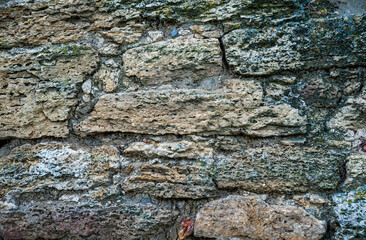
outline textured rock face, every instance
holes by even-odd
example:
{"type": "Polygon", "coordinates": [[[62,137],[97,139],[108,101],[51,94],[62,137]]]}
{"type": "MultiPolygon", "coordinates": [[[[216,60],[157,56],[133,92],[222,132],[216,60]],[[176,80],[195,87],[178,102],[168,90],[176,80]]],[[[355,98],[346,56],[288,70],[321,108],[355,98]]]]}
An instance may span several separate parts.
{"type": "Polygon", "coordinates": [[[34,145],[25,145],[14,150],[6,157],[0,158],[0,220],[2,228],[2,236],[6,239],[35,239],[40,238],[53,239],[58,238],[81,239],[93,236],[92,238],[121,238],[132,239],[151,238],[163,231],[163,227],[169,225],[174,220],[178,213],[170,208],[161,206],[147,202],[127,202],[120,188],[112,183],[110,177],[118,171],[121,163],[118,150],[110,146],[97,147],[91,150],[81,149],[71,145],[64,145],[56,143],[34,145]],[[144,234],[145,230],[149,234],[144,234]]]}
{"type": "Polygon", "coordinates": [[[340,109],[336,114],[333,119],[330,120],[329,125],[330,127],[339,129],[343,130],[354,129],[352,130],[364,128],[366,121],[366,110],[365,106],[366,102],[366,91],[364,90],[359,96],[355,97],[351,97],[346,101],[345,106],[340,109]]]}
{"type": "Polygon", "coordinates": [[[366,230],[365,226],[366,222],[365,216],[366,212],[365,203],[366,205],[366,195],[365,188],[364,186],[346,193],[339,193],[334,195],[333,199],[336,204],[334,210],[339,223],[341,227],[336,234],[336,239],[347,239],[345,240],[354,239],[362,239],[366,237],[366,230]]]}
{"type": "Polygon", "coordinates": [[[346,167],[347,167],[347,178],[345,182],[345,185],[350,188],[357,188],[357,187],[365,185],[366,183],[365,173],[366,169],[366,155],[358,154],[360,155],[351,155],[348,159],[346,167]]]}
{"type": "Polygon", "coordinates": [[[137,193],[148,193],[153,196],[160,198],[180,198],[197,199],[211,197],[217,195],[216,187],[214,182],[208,171],[203,168],[199,163],[193,164],[187,163],[183,164],[175,162],[168,164],[146,164],[139,167],[137,173],[128,178],[126,182],[122,186],[126,192],[137,193]]]}
{"type": "Polygon", "coordinates": [[[96,54],[90,47],[83,45],[74,45],[62,45],[52,46],[41,49],[31,49],[33,50],[20,49],[0,54],[0,84],[1,88],[0,93],[1,100],[0,111],[0,139],[12,137],[23,138],[37,138],[45,136],[64,137],[69,134],[68,123],[69,115],[73,107],[77,102],[77,87],[85,78],[89,74],[93,72],[99,61],[96,54]]]}
{"type": "Polygon", "coordinates": [[[326,230],[325,222],[319,221],[301,208],[275,205],[269,205],[259,198],[247,196],[228,196],[227,198],[216,200],[208,203],[199,210],[195,224],[195,236],[219,239],[312,239],[321,239],[326,230]]]}
{"type": "Polygon", "coordinates": [[[209,145],[211,144],[205,143],[199,143],[187,141],[182,141],[178,142],[156,143],[150,143],[152,144],[141,142],[132,143],[128,148],[124,150],[124,153],[131,155],[137,155],[141,154],[142,156],[151,157],[159,157],[175,159],[175,158],[192,159],[205,158],[213,156],[213,149],[209,145]]]}
{"type": "Polygon", "coordinates": [[[0,239],[125,239],[158,240],[229,239],[313,239],[332,240],[365,239],[365,231],[366,81],[366,4],[361,0],[104,0],[0,0],[0,239]]]}
{"type": "Polygon", "coordinates": [[[366,46],[363,38],[366,32],[364,17],[354,17],[356,18],[312,20],[304,24],[298,23],[290,23],[280,27],[257,29],[241,29],[235,30],[226,35],[223,40],[226,48],[226,55],[229,65],[233,67],[234,71],[242,75],[266,75],[280,71],[288,71],[304,69],[319,68],[344,67],[354,65],[365,64],[365,58],[364,51],[366,46]],[[349,38],[341,37],[349,33],[349,38]],[[321,44],[326,41],[328,44],[321,44]]]}
{"type": "Polygon", "coordinates": [[[219,43],[218,39],[197,39],[190,37],[180,37],[180,38],[154,43],[153,44],[128,50],[123,56],[125,74],[130,77],[136,77],[145,85],[151,85],[186,79],[196,82],[214,76],[219,75],[221,71],[221,55],[219,43]]]}
{"type": "Polygon", "coordinates": [[[216,91],[194,90],[159,91],[149,91],[111,95],[107,95],[99,100],[92,115],[87,119],[74,128],[83,135],[90,133],[113,132],[151,133],[155,135],[172,134],[191,134],[195,133],[229,135],[243,134],[262,137],[301,134],[305,132],[306,125],[305,118],[300,115],[297,110],[285,104],[272,106],[261,106],[262,90],[258,83],[250,82],[232,81],[227,89],[216,91]]]}
{"type": "Polygon", "coordinates": [[[322,191],[334,190],[337,186],[340,176],[338,167],[341,156],[332,154],[326,151],[320,149],[299,147],[287,147],[274,145],[264,147],[247,149],[241,154],[236,154],[232,157],[225,157],[217,161],[217,165],[214,171],[219,188],[240,188],[254,192],[305,192],[313,190],[322,191]]]}

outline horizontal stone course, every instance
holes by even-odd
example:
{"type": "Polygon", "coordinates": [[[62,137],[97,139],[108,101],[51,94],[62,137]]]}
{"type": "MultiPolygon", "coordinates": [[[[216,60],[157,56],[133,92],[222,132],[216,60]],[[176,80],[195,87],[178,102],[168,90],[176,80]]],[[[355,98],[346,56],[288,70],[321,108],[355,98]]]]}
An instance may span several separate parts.
{"type": "Polygon", "coordinates": [[[235,135],[242,134],[259,137],[283,136],[306,133],[306,118],[300,115],[297,110],[286,104],[267,106],[262,102],[262,90],[259,84],[251,81],[235,81],[226,88],[217,91],[195,90],[151,91],[145,91],[101,96],[90,117],[73,128],[82,136],[91,134],[107,132],[117,132],[151,134],[155,135],[176,134],[235,135]]]}

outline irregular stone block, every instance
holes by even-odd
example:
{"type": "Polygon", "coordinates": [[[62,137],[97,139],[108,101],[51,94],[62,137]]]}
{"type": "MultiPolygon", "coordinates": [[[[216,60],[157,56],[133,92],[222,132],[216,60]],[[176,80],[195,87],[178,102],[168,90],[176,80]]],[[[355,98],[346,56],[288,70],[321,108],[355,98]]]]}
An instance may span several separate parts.
{"type": "Polygon", "coordinates": [[[76,41],[82,38],[85,33],[87,33],[91,23],[88,19],[95,10],[94,4],[90,1],[77,1],[41,1],[33,2],[25,1],[8,3],[0,7],[1,22],[0,27],[0,48],[7,48],[24,45],[38,45],[50,43],[56,44],[76,41]]]}
{"type": "Polygon", "coordinates": [[[143,85],[153,85],[166,82],[177,81],[187,79],[197,81],[221,74],[222,68],[222,58],[219,41],[216,39],[199,39],[191,37],[180,37],[178,38],[159,42],[131,49],[127,51],[123,54],[124,69],[127,77],[136,77],[141,81],[143,85]]]}
{"type": "Polygon", "coordinates": [[[155,157],[161,157],[174,159],[175,158],[195,159],[200,158],[207,158],[213,156],[213,150],[208,143],[193,142],[185,141],[181,141],[179,142],[172,142],[152,143],[152,144],[141,142],[137,142],[130,144],[128,148],[124,150],[124,153],[130,155],[142,155],[150,158],[155,157]]]}
{"type": "Polygon", "coordinates": [[[99,68],[98,72],[94,75],[95,80],[100,82],[102,83],[103,91],[107,93],[110,93],[115,92],[118,87],[120,78],[121,79],[122,74],[120,69],[116,68],[111,68],[104,65],[103,66],[99,68]]]}
{"type": "Polygon", "coordinates": [[[202,207],[197,214],[194,230],[194,236],[201,237],[213,238],[222,240],[227,239],[253,239],[274,240],[293,239],[312,240],[321,239],[326,231],[326,223],[317,219],[301,208],[291,206],[269,205],[258,197],[250,196],[236,196],[232,195],[225,198],[209,202],[202,207]]]}
{"type": "Polygon", "coordinates": [[[339,109],[339,111],[335,115],[328,123],[328,127],[343,130],[356,130],[364,128],[366,123],[366,89],[364,89],[359,96],[355,97],[355,96],[350,97],[345,103],[343,107],[339,109]]]}
{"type": "Polygon", "coordinates": [[[96,54],[90,47],[83,45],[62,45],[30,50],[21,49],[17,49],[8,53],[4,52],[0,54],[0,139],[4,139],[13,137],[20,138],[37,138],[45,136],[65,137],[69,134],[68,125],[69,114],[72,108],[77,102],[77,84],[83,81],[87,75],[93,72],[99,60],[96,54]]]}
{"type": "Polygon", "coordinates": [[[152,18],[167,19],[185,23],[189,21],[200,22],[199,23],[236,21],[240,26],[240,23],[261,23],[263,19],[273,19],[274,23],[292,15],[295,10],[298,10],[300,1],[284,0],[273,1],[269,0],[224,0],[208,0],[194,1],[178,0],[170,1],[158,0],[145,5],[141,4],[135,7],[146,10],[143,13],[145,17],[152,18]]]}
{"type": "Polygon", "coordinates": [[[24,145],[14,149],[8,156],[0,158],[0,236],[6,239],[61,239],[82,239],[90,237],[97,239],[160,239],[167,227],[172,225],[179,213],[166,204],[154,204],[148,199],[127,199],[119,186],[112,185],[111,176],[117,172],[120,166],[121,159],[118,151],[115,147],[106,145],[90,149],[55,143],[46,143],[48,144],[24,145]]]}
{"type": "Polygon", "coordinates": [[[334,211],[336,215],[340,228],[336,233],[335,239],[340,240],[362,239],[366,239],[366,186],[361,187],[352,191],[342,193],[338,193],[333,196],[333,200],[335,203],[334,211]]]}
{"type": "Polygon", "coordinates": [[[326,191],[335,190],[340,179],[340,174],[338,169],[340,160],[342,156],[338,154],[334,154],[317,148],[273,145],[275,146],[266,146],[255,148],[247,148],[243,153],[227,157],[223,157],[217,160],[215,168],[210,168],[217,182],[219,188],[238,188],[253,192],[263,193],[264,192],[281,192],[286,193],[316,191],[326,191]]]}
{"type": "Polygon", "coordinates": [[[129,44],[135,43],[139,42],[143,34],[146,30],[147,26],[146,24],[136,23],[132,21],[133,22],[127,22],[124,27],[115,27],[107,31],[103,31],[102,34],[103,35],[114,40],[116,43],[124,45],[129,44]]]}
{"type": "Polygon", "coordinates": [[[301,70],[317,68],[345,67],[365,64],[365,52],[366,46],[363,40],[366,31],[365,24],[366,20],[364,16],[358,17],[340,18],[327,18],[315,19],[301,23],[289,23],[283,26],[278,27],[243,29],[234,30],[226,35],[223,39],[226,51],[226,58],[231,68],[237,73],[243,75],[267,75],[282,71],[288,71],[301,70]]]}
{"type": "Polygon", "coordinates": [[[344,184],[348,188],[354,189],[360,186],[362,186],[366,184],[366,155],[360,154],[356,155],[352,155],[347,158],[346,169],[347,174],[347,178],[344,184]]]}
{"type": "Polygon", "coordinates": [[[139,133],[158,135],[171,134],[193,134],[197,133],[208,135],[237,135],[242,134],[260,137],[283,136],[306,133],[306,118],[300,115],[297,110],[286,104],[265,106],[262,101],[262,90],[259,84],[254,82],[236,81],[226,88],[215,91],[199,90],[148,91],[107,95],[100,98],[90,117],[73,128],[81,135],[86,135],[95,133],[112,132],[139,133]]]}
{"type": "Polygon", "coordinates": [[[24,145],[13,150],[8,156],[0,158],[0,197],[15,191],[24,191],[24,194],[29,194],[40,191],[46,188],[52,188],[61,191],[86,191],[93,188],[93,187],[109,183],[109,176],[111,172],[115,172],[119,165],[119,159],[116,153],[116,149],[103,147],[94,149],[92,153],[81,149],[76,149],[74,146],[55,143],[48,143],[46,144],[39,144],[34,146],[28,145],[24,145]]]}
{"type": "Polygon", "coordinates": [[[57,201],[52,202],[41,202],[23,210],[0,212],[0,216],[1,236],[5,239],[71,239],[83,239],[87,238],[100,239],[162,239],[161,236],[165,236],[164,231],[175,222],[178,212],[169,207],[156,205],[149,203],[145,204],[137,203],[127,203],[119,205],[118,207],[93,208],[75,208],[72,206],[66,206],[57,201]]]}
{"type": "Polygon", "coordinates": [[[132,193],[148,193],[153,196],[160,198],[184,198],[197,199],[211,197],[215,196],[217,194],[215,185],[212,179],[208,174],[208,172],[198,163],[186,163],[186,165],[182,165],[178,163],[172,164],[147,164],[143,165],[138,169],[137,173],[128,178],[126,182],[124,182],[122,186],[124,191],[132,193]]]}

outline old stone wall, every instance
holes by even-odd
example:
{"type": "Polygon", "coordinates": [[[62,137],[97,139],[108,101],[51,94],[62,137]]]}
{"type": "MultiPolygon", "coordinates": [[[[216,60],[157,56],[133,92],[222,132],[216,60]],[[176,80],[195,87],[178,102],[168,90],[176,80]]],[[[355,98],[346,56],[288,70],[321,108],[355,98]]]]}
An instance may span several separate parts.
{"type": "Polygon", "coordinates": [[[362,0],[82,0],[1,0],[0,5],[0,239],[139,239],[146,240],[221,239],[295,240],[322,239],[366,239],[366,2],[362,0]]]}

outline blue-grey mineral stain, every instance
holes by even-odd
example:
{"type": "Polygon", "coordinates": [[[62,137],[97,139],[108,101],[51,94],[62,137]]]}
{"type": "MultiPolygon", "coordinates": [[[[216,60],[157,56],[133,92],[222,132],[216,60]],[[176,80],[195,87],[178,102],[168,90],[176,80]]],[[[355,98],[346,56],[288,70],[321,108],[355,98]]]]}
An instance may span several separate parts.
{"type": "Polygon", "coordinates": [[[366,239],[366,186],[361,187],[356,189],[356,190],[344,193],[338,193],[333,196],[333,199],[335,204],[334,211],[340,225],[340,230],[336,234],[338,239],[350,240],[357,239],[366,239]]]}
{"type": "Polygon", "coordinates": [[[171,33],[171,36],[174,38],[178,36],[179,34],[177,29],[173,29],[171,33]]]}

